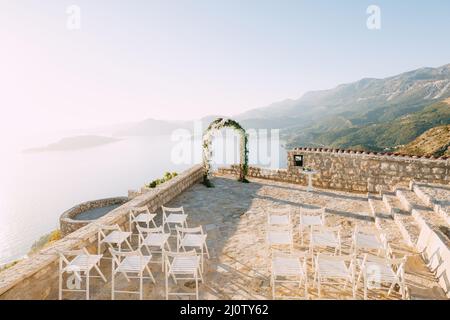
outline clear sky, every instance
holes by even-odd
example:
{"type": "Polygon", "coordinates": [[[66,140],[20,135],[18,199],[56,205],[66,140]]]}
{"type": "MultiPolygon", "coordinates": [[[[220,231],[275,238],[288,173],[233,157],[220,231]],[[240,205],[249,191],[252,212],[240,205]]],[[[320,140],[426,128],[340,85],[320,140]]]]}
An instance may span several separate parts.
{"type": "Polygon", "coordinates": [[[233,115],[252,108],[264,106],[276,101],[300,97],[305,91],[329,88],[365,77],[384,77],[425,66],[436,67],[450,62],[450,2],[441,0],[415,1],[404,0],[374,1],[356,0],[352,1],[220,0],[126,0],[0,0],[0,82],[1,134],[15,130],[25,133],[66,128],[79,128],[151,118],[162,119],[194,119],[210,114],[233,115]],[[81,30],[71,30],[66,28],[66,8],[73,3],[81,8],[81,30]],[[381,30],[369,30],[366,26],[367,6],[377,4],[381,10],[381,30]]]}

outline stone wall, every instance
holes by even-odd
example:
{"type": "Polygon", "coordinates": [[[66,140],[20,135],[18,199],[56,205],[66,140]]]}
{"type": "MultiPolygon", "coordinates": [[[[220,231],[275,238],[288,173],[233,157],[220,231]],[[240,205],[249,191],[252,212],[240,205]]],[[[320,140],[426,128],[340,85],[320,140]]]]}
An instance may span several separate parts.
{"type": "Polygon", "coordinates": [[[77,205],[66,211],[61,215],[60,220],[60,229],[62,236],[65,236],[92,222],[94,220],[75,220],[74,218],[81,213],[85,212],[92,209],[108,206],[115,205],[123,204],[128,201],[128,197],[115,197],[113,198],[109,198],[90,201],[84,202],[77,205]]]}
{"type": "MultiPolygon", "coordinates": [[[[97,245],[97,230],[96,226],[92,224],[88,224],[72,233],[60,240],[53,243],[36,254],[21,261],[12,267],[0,272],[0,299],[57,299],[58,293],[58,268],[59,258],[56,250],[73,250],[84,247],[88,248],[89,251],[95,253],[97,245]]],[[[204,172],[202,165],[197,165],[185,171],[176,177],[165,183],[149,191],[139,195],[122,206],[110,212],[96,221],[105,225],[117,224],[123,228],[127,226],[129,209],[133,207],[147,205],[151,211],[155,211],[162,205],[168,202],[194,184],[202,180],[204,172]]]]}
{"type": "MultiPolygon", "coordinates": [[[[294,155],[303,155],[303,166],[310,167],[318,171],[317,175],[313,176],[313,185],[318,187],[355,192],[377,192],[381,190],[390,189],[399,184],[408,184],[412,180],[419,182],[429,183],[450,184],[450,158],[423,158],[394,154],[383,154],[346,150],[303,148],[299,148],[288,152],[288,169],[274,170],[251,167],[247,176],[295,183],[306,185],[307,181],[300,167],[295,166],[294,155]]],[[[238,175],[238,166],[219,169],[219,173],[238,175]]]]}
{"type": "MultiPolygon", "coordinates": [[[[247,177],[251,177],[256,178],[265,179],[283,182],[295,183],[304,185],[307,181],[304,175],[301,175],[286,169],[269,169],[258,167],[249,166],[247,177]]],[[[230,175],[239,176],[239,165],[233,165],[229,167],[223,167],[218,169],[218,175],[230,175]]]]}

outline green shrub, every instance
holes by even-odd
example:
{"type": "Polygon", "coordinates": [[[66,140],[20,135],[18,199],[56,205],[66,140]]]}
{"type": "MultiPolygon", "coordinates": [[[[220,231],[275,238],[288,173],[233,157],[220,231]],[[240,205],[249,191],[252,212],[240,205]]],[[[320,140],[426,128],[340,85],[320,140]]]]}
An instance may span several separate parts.
{"type": "Polygon", "coordinates": [[[17,264],[20,260],[15,260],[17,261],[14,261],[10,263],[8,263],[4,265],[0,266],[0,272],[1,272],[7,269],[12,267],[17,264]]]}
{"type": "Polygon", "coordinates": [[[164,175],[164,180],[167,181],[171,179],[172,178],[172,174],[169,172],[165,172],[164,175]]]}
{"type": "Polygon", "coordinates": [[[52,243],[62,238],[62,234],[61,234],[60,230],[55,230],[47,234],[42,236],[36,241],[34,243],[31,248],[29,253],[31,254],[35,253],[51,244],[52,243]]]}
{"type": "Polygon", "coordinates": [[[163,178],[159,179],[156,179],[145,185],[148,188],[154,188],[159,185],[165,182],[170,180],[178,175],[178,173],[176,172],[171,172],[173,173],[167,172],[165,172],[163,178]]]}
{"type": "Polygon", "coordinates": [[[203,177],[203,181],[202,183],[208,188],[214,188],[214,186],[212,182],[208,179],[207,175],[204,175],[203,177]]]}

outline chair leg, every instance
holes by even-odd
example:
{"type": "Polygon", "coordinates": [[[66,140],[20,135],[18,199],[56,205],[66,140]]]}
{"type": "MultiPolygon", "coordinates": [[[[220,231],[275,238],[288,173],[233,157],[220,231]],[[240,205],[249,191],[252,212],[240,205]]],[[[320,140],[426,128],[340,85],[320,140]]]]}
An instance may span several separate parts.
{"type": "Polygon", "coordinates": [[[405,285],[403,281],[401,281],[400,284],[400,288],[402,296],[402,300],[405,300],[406,298],[406,289],[405,285]]]}
{"type": "Polygon", "coordinates": [[[360,271],[357,278],[356,283],[356,289],[358,289],[359,284],[361,281],[361,277],[363,276],[362,272],[363,274],[363,270],[360,270],[360,271]]]}
{"type": "Polygon", "coordinates": [[[165,265],[164,252],[164,248],[162,248],[161,251],[161,272],[164,272],[165,265]]]}
{"type": "Polygon", "coordinates": [[[113,269],[112,276],[112,286],[111,299],[114,300],[115,298],[115,273],[113,269]]]}
{"type": "Polygon", "coordinates": [[[197,273],[200,281],[204,284],[204,280],[203,275],[200,269],[199,267],[197,272],[199,273],[197,273]]]}
{"type": "Polygon", "coordinates": [[[139,287],[139,299],[142,300],[143,298],[143,272],[141,269],[139,276],[140,277],[139,282],[140,282],[139,287]]]}
{"type": "Polygon", "coordinates": [[[130,251],[133,251],[133,249],[129,241],[128,240],[127,238],[125,241],[130,251]]]}
{"type": "Polygon", "coordinates": [[[147,252],[147,254],[152,255],[152,250],[151,252],[150,246],[142,244],[143,245],[139,245],[139,249],[140,247],[142,254],[143,252],[142,247],[146,247],[145,248],[147,252]]]}
{"type": "Polygon", "coordinates": [[[305,288],[304,291],[305,295],[305,299],[308,299],[308,283],[307,276],[305,273],[304,278],[304,284],[305,288]]]}
{"type": "Polygon", "coordinates": [[[368,289],[367,278],[365,275],[363,280],[364,282],[364,300],[367,300],[368,296],[368,289]]]}
{"type": "Polygon", "coordinates": [[[394,280],[396,281],[393,281],[390,287],[388,292],[388,296],[391,294],[394,289],[395,285],[395,284],[400,283],[398,280],[394,280]]]}
{"type": "Polygon", "coordinates": [[[166,264],[165,255],[165,250],[164,245],[166,245],[168,249],[168,252],[171,252],[171,248],[168,242],[168,240],[162,247],[161,251],[161,255],[163,271],[166,269],[164,269],[166,264]]]}
{"type": "Polygon", "coordinates": [[[127,273],[122,271],[121,273],[123,274],[127,281],[128,282],[130,282],[130,278],[128,277],[127,273]]]}
{"type": "Polygon", "coordinates": [[[317,286],[317,271],[314,272],[313,285],[314,290],[317,286]]]}
{"type": "Polygon", "coordinates": [[[169,277],[167,268],[168,268],[166,264],[165,266],[165,285],[166,300],[169,300],[168,287],[168,277],[169,277]]]}
{"type": "Polygon", "coordinates": [[[301,225],[299,228],[300,229],[299,231],[301,240],[301,244],[303,247],[304,243],[303,230],[301,229],[303,229],[301,225]]]}
{"type": "Polygon", "coordinates": [[[86,279],[86,300],[89,300],[90,295],[89,297],[90,281],[90,270],[89,270],[85,273],[86,279]]]}
{"type": "Polygon", "coordinates": [[[59,291],[58,296],[59,300],[62,300],[62,284],[63,278],[62,273],[63,273],[62,269],[63,265],[62,258],[60,258],[59,261],[59,291]]]}
{"type": "Polygon", "coordinates": [[[63,278],[62,273],[60,270],[59,275],[59,300],[62,300],[62,284],[63,278]]]}
{"type": "Polygon", "coordinates": [[[204,270],[204,257],[203,246],[201,246],[201,270],[202,274],[204,270]]]}
{"type": "Polygon", "coordinates": [[[147,271],[148,272],[151,279],[153,283],[157,283],[156,282],[152,273],[149,267],[148,266],[148,265],[145,267],[147,271]]]}
{"type": "Polygon", "coordinates": [[[198,276],[196,272],[195,277],[196,293],[196,300],[199,300],[199,296],[198,283],[198,276]]]}
{"type": "Polygon", "coordinates": [[[173,280],[176,285],[178,285],[178,283],[175,275],[173,274],[171,274],[173,280]]]}
{"type": "Polygon", "coordinates": [[[351,280],[352,282],[352,293],[353,299],[356,299],[356,293],[355,280],[353,276],[351,280]]]}
{"type": "Polygon", "coordinates": [[[318,289],[318,297],[321,298],[321,278],[319,274],[318,279],[318,283],[317,281],[318,289]]]}
{"type": "Polygon", "coordinates": [[[94,267],[102,279],[105,283],[107,282],[106,278],[99,268],[97,264],[95,265],[94,266],[94,267]]]}
{"type": "Polygon", "coordinates": [[[272,295],[274,301],[276,299],[275,292],[275,278],[273,274],[272,275],[271,279],[272,289],[272,295]]]}

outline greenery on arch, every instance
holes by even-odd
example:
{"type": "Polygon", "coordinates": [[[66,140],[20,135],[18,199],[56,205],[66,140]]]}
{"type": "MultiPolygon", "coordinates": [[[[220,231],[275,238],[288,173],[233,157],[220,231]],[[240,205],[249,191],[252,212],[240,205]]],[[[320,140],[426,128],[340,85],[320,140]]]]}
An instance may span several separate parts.
{"type": "Polygon", "coordinates": [[[211,123],[206,130],[203,135],[203,164],[205,171],[204,179],[203,183],[208,187],[212,187],[213,186],[209,179],[211,172],[211,165],[212,149],[211,151],[213,133],[224,128],[230,128],[235,130],[240,136],[240,166],[239,181],[246,183],[249,181],[246,178],[248,171],[248,136],[244,128],[237,122],[231,119],[218,118],[211,123]]]}

